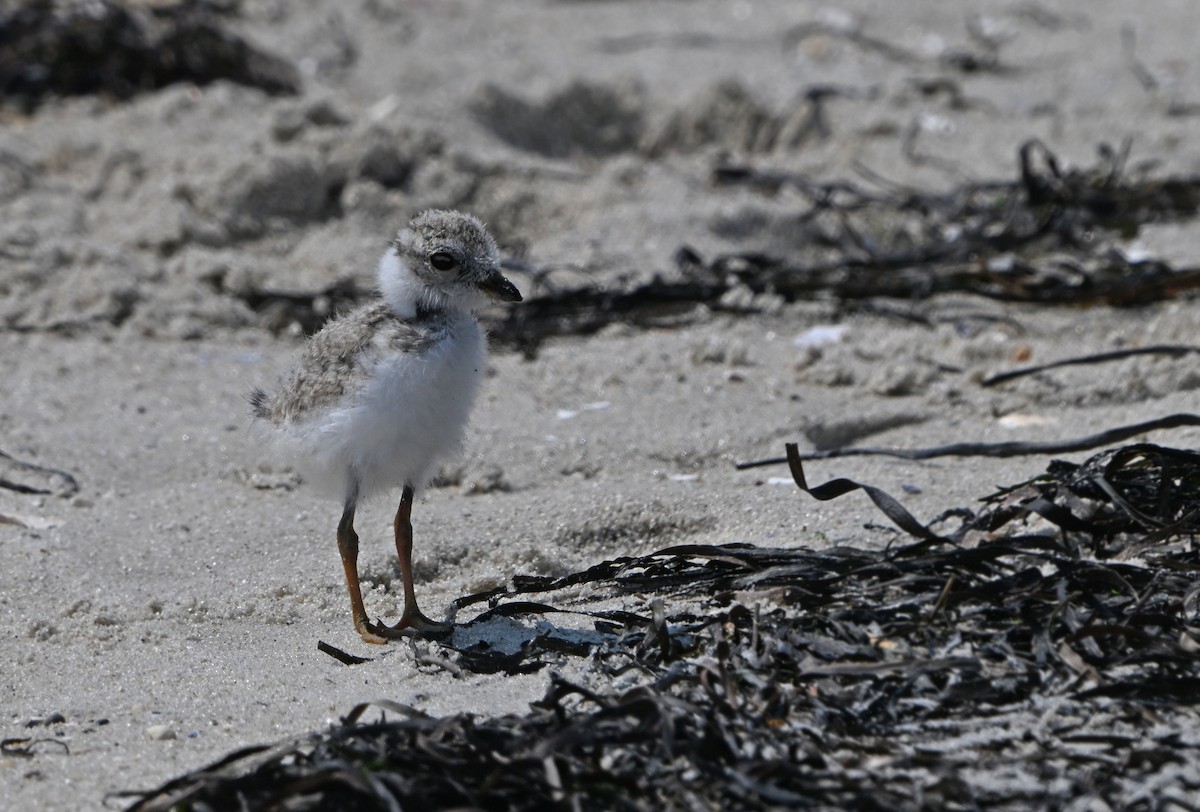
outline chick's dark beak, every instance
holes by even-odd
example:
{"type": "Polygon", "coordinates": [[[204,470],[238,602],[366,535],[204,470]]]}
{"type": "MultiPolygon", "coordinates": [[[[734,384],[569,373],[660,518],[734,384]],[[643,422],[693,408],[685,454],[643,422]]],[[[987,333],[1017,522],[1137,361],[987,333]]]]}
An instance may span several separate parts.
{"type": "Polygon", "coordinates": [[[479,284],[479,288],[491,297],[504,302],[522,302],[522,296],[518,289],[506,278],[497,271],[479,284]]]}

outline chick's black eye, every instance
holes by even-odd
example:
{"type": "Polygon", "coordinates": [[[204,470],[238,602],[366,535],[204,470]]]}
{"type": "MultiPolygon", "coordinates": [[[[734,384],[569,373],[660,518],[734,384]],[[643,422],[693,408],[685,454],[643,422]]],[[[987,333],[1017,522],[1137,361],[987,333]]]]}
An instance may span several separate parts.
{"type": "Polygon", "coordinates": [[[452,254],[442,251],[431,253],[429,260],[432,267],[436,270],[444,272],[453,270],[458,267],[458,261],[452,254]]]}

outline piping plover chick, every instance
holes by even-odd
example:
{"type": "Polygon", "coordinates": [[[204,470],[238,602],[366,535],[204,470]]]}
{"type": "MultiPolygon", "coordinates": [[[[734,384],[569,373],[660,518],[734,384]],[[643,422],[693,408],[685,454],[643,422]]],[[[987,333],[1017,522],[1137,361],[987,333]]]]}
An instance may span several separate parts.
{"type": "Polygon", "coordinates": [[[256,388],[250,396],[254,416],[269,424],[274,445],[324,494],[344,500],[337,538],[350,598],[354,627],[366,642],[381,644],[414,631],[441,632],[451,628],[428,619],[418,608],[413,587],[411,509],[415,492],[426,484],[435,463],[458,450],[484,366],[487,343],[473,312],[490,301],[519,302],[523,298],[515,286],[501,274],[499,249],[481,221],[466,213],[431,210],[419,214],[391,243],[379,264],[379,298],[327,324],[309,340],[299,362],[272,395],[256,388]],[[395,486],[402,489],[393,529],[404,589],[404,612],[395,627],[369,620],[364,607],[357,568],[358,538],[352,525],[359,500],[395,486]]]}

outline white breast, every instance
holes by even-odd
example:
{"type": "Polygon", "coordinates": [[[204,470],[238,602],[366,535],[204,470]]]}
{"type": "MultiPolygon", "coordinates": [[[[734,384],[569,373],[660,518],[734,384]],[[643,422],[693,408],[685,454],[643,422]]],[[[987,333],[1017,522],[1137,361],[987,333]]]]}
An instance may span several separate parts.
{"type": "Polygon", "coordinates": [[[306,444],[313,454],[302,468],[317,487],[335,497],[344,498],[349,484],[347,472],[352,470],[359,481],[360,493],[364,498],[385,489],[410,485],[419,491],[434,472],[434,465],[459,451],[485,362],[485,341],[473,316],[464,313],[451,316],[436,343],[418,353],[389,353],[379,358],[367,381],[351,404],[335,409],[308,427],[310,441],[306,444]]]}

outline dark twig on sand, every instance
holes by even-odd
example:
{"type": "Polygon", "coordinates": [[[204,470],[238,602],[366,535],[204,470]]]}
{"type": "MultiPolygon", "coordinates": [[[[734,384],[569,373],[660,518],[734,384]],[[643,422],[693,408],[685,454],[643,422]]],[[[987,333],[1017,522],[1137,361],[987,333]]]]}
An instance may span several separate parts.
{"type": "Polygon", "coordinates": [[[0,488],[28,494],[52,494],[68,498],[78,492],[79,485],[75,477],[65,471],[49,468],[17,460],[0,450],[0,488]]]}
{"type": "Polygon", "coordinates": [[[353,655],[324,641],[318,641],[317,646],[318,650],[332,657],[345,665],[355,665],[363,663],[370,662],[373,658],[366,658],[353,655]]]}
{"type": "MultiPolygon", "coordinates": [[[[1022,456],[1060,454],[1092,449],[1110,445],[1153,431],[1200,425],[1200,414],[1181,413],[1115,428],[1078,438],[1046,442],[1012,441],[997,443],[957,443],[930,448],[912,449],[855,447],[829,449],[795,454],[797,459],[808,461],[853,456],[882,456],[913,460],[920,460],[951,456],[1004,458],[1022,456]]],[[[787,457],[775,457],[739,463],[734,466],[739,470],[789,463],[792,457],[790,450],[787,457]]]]}
{"type": "Polygon", "coordinates": [[[1094,365],[1144,355],[1163,355],[1175,358],[1200,353],[1200,346],[1186,345],[1154,345],[1143,347],[1138,347],[1079,356],[1045,364],[1023,368],[993,375],[980,382],[982,387],[989,387],[1015,379],[1062,367],[1081,365],[1094,365]]]}

